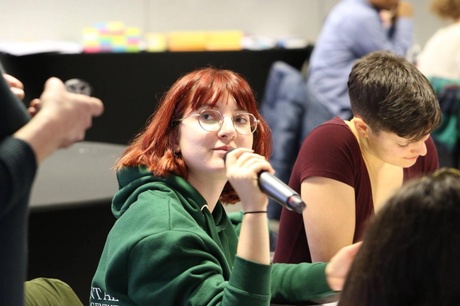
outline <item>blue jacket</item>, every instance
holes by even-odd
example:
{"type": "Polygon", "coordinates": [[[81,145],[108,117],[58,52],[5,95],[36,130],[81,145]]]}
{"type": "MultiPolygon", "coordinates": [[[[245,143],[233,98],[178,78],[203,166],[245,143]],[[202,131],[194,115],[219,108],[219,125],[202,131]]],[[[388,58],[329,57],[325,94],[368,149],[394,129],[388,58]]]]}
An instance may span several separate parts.
{"type": "Polygon", "coordinates": [[[271,129],[272,133],[273,150],[270,161],[276,172],[276,176],[284,182],[288,182],[292,168],[301,144],[306,132],[303,128],[307,104],[305,81],[299,70],[283,62],[278,61],[273,64],[270,70],[262,103],[261,112],[271,129]]]}
{"type": "Polygon", "coordinates": [[[355,61],[368,53],[379,50],[390,50],[404,57],[412,44],[413,36],[413,25],[410,18],[399,18],[394,27],[386,28],[381,22],[378,10],[370,4],[368,0],[341,0],[329,13],[316,42],[310,59],[308,77],[308,83],[313,95],[335,115],[339,116],[343,119],[348,119],[350,106],[347,89],[348,76],[355,61]]]}

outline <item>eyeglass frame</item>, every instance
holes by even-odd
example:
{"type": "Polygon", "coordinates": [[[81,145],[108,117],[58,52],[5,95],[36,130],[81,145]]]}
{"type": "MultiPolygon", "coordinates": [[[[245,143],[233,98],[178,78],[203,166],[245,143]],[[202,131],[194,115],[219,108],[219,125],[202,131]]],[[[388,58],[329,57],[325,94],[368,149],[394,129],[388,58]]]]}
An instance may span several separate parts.
{"type": "Polygon", "coordinates": [[[242,112],[232,115],[233,116],[223,115],[219,110],[209,109],[203,109],[198,113],[194,113],[182,118],[178,119],[174,119],[172,122],[172,127],[175,127],[177,124],[190,117],[198,117],[198,122],[201,128],[206,131],[209,132],[215,132],[221,129],[224,123],[225,116],[226,117],[231,117],[232,124],[236,132],[241,135],[250,135],[254,134],[258,127],[260,120],[256,118],[254,114],[247,112],[242,112]],[[238,129],[235,125],[234,117],[237,115],[248,115],[254,119],[255,128],[248,134],[244,134],[238,131],[238,129]],[[201,122],[200,117],[202,113],[207,111],[211,111],[215,112],[219,114],[221,118],[218,122],[219,122],[219,127],[215,130],[209,130],[204,127],[201,122]]]}

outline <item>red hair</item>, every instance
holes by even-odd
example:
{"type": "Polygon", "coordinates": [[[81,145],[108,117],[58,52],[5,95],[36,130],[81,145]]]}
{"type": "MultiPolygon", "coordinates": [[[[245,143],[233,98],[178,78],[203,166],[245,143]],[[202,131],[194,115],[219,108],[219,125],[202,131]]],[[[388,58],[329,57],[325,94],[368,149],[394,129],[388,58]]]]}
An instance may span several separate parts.
{"type": "MultiPolygon", "coordinates": [[[[243,76],[232,71],[213,68],[203,68],[189,73],[178,79],[171,87],[161,100],[159,106],[144,131],[137,135],[115,165],[115,169],[119,170],[123,167],[145,166],[157,176],[166,176],[171,173],[188,179],[188,171],[187,166],[182,158],[174,154],[170,141],[171,136],[178,132],[174,121],[183,117],[185,111],[189,109],[196,110],[206,104],[214,105],[221,100],[229,96],[233,97],[238,107],[252,113],[259,121],[257,129],[253,135],[253,150],[268,159],[271,153],[271,133],[268,125],[260,114],[253,90],[243,76]]],[[[236,203],[239,199],[236,193],[227,181],[220,198],[223,203],[236,203]]]]}

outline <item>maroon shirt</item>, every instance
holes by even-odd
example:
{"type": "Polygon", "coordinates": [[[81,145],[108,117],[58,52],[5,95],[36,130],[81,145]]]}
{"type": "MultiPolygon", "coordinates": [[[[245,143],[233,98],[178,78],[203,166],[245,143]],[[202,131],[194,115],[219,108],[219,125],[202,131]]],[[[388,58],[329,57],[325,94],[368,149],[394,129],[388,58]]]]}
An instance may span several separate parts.
{"type": "MultiPolygon", "coordinates": [[[[300,193],[302,181],[309,177],[318,176],[337,180],[353,187],[355,191],[355,211],[356,215],[353,242],[359,241],[365,229],[366,223],[374,213],[371,185],[366,166],[357,140],[348,125],[341,119],[337,117],[328,121],[312,131],[304,141],[300,150],[290,178],[289,186],[300,193]]],[[[273,262],[291,263],[312,262],[304,226],[302,215],[288,210],[283,207],[280,220],[276,249],[273,262]]],[[[418,158],[416,162],[412,167],[403,169],[404,174],[403,181],[415,178],[425,174],[434,172],[438,167],[438,158],[433,141],[430,137],[426,142],[427,154],[418,158]]]]}

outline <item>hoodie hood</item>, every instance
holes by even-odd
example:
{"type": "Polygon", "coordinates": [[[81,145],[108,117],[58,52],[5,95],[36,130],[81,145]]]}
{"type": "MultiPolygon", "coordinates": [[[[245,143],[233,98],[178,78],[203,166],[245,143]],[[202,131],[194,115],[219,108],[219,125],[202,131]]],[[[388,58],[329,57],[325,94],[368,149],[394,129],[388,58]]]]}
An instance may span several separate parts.
{"type": "Polygon", "coordinates": [[[184,179],[180,176],[172,175],[165,177],[159,177],[152,175],[154,174],[145,167],[140,166],[136,167],[126,167],[117,172],[117,178],[119,186],[119,190],[112,200],[112,212],[117,219],[121,217],[132,204],[137,201],[140,194],[149,190],[156,190],[168,193],[172,192],[184,203],[189,203],[188,210],[197,211],[201,211],[206,203],[205,199],[201,196],[199,192],[184,179]]]}
{"type": "MultiPolygon", "coordinates": [[[[177,207],[178,213],[186,215],[193,218],[198,225],[217,243],[228,257],[232,258],[231,254],[232,250],[237,245],[232,245],[228,249],[228,244],[222,233],[229,230],[234,231],[233,226],[224,209],[220,202],[217,203],[212,213],[208,210],[206,201],[197,190],[182,177],[175,175],[170,175],[166,177],[160,177],[154,176],[152,172],[142,165],[137,167],[126,167],[117,172],[117,177],[119,185],[119,190],[114,197],[112,203],[112,213],[118,219],[129,209],[131,205],[136,205],[141,194],[145,192],[155,192],[155,194],[159,194],[159,198],[170,198],[172,202],[180,203],[181,207],[177,207]]],[[[157,204],[152,200],[151,206],[157,204]]]]}

